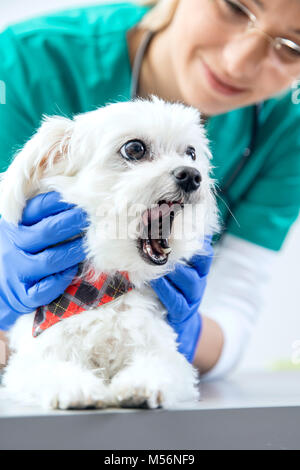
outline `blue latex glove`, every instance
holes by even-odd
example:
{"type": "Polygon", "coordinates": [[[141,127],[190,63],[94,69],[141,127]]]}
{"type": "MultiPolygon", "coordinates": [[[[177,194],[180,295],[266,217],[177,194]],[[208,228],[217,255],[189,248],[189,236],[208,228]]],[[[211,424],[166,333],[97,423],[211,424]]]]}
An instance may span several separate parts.
{"type": "Polygon", "coordinates": [[[17,226],[0,219],[0,329],[6,330],[10,328],[20,315],[32,312],[39,306],[48,304],[64,292],[78,271],[78,264],[85,259],[82,236],[58,246],[51,246],[65,241],[80,234],[87,225],[86,213],[79,208],[60,201],[61,197],[57,192],[49,192],[35,197],[28,202],[24,210],[21,223],[17,226]]]}
{"type": "Polygon", "coordinates": [[[197,345],[201,334],[202,326],[202,318],[199,312],[199,308],[202,300],[207,282],[207,277],[213,258],[213,249],[211,245],[211,237],[206,236],[204,244],[205,255],[194,255],[188,262],[190,266],[185,266],[181,264],[177,264],[174,271],[158,279],[151,281],[150,283],[160,300],[167,309],[167,320],[177,334],[178,350],[185,356],[188,361],[192,363],[195,355],[197,345]]]}

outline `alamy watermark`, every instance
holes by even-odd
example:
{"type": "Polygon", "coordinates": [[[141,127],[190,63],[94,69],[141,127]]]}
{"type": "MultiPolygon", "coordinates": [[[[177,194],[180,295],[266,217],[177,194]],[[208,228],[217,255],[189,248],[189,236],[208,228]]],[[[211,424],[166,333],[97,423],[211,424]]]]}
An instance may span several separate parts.
{"type": "Polygon", "coordinates": [[[0,105],[2,104],[6,104],[6,85],[4,81],[0,80],[0,105]]]}
{"type": "Polygon", "coordinates": [[[293,90],[292,93],[292,103],[295,104],[300,104],[300,78],[296,80],[295,80],[292,85],[291,88],[293,90]]]}
{"type": "Polygon", "coordinates": [[[206,210],[203,204],[180,204],[175,202],[171,203],[154,204],[149,207],[140,203],[138,204],[126,204],[121,213],[115,212],[110,204],[103,204],[98,208],[96,224],[97,239],[119,240],[123,239],[167,239],[172,235],[173,240],[187,240],[206,235],[198,232],[204,230],[205,224],[206,210]]]}
{"type": "Polygon", "coordinates": [[[292,348],[291,361],[293,365],[299,365],[300,363],[300,340],[295,340],[292,344],[292,348]]]}

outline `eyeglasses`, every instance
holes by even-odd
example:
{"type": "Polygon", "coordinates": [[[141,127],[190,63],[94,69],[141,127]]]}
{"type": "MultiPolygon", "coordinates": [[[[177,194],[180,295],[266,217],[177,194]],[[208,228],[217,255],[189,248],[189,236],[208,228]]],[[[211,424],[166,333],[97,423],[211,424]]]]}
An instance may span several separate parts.
{"type": "Polygon", "coordinates": [[[278,59],[284,64],[296,65],[295,64],[300,65],[300,45],[299,45],[288,39],[278,37],[274,38],[272,37],[257,26],[259,22],[255,15],[244,5],[240,2],[236,0],[210,0],[213,1],[217,9],[217,13],[221,19],[230,24],[241,28],[244,27],[246,32],[251,31],[257,31],[264,35],[264,36],[271,45],[278,59]]]}

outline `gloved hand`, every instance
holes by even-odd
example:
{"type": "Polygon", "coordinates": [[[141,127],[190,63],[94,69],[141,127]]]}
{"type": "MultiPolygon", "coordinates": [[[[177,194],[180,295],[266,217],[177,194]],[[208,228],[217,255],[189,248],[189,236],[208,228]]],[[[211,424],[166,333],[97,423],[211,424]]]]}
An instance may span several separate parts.
{"type": "Polygon", "coordinates": [[[211,236],[206,236],[204,245],[205,255],[194,255],[188,262],[188,266],[177,264],[175,270],[168,274],[158,279],[151,281],[150,283],[160,300],[167,309],[167,320],[177,334],[178,349],[185,357],[192,364],[202,329],[202,318],[200,314],[199,309],[204,293],[207,282],[207,277],[213,258],[213,249],[211,245],[211,236]]]}
{"type": "Polygon", "coordinates": [[[48,304],[63,293],[77,273],[79,263],[85,259],[82,236],[58,246],[49,246],[63,242],[72,237],[79,235],[88,224],[85,212],[79,208],[64,202],[60,202],[61,196],[56,192],[49,192],[35,197],[28,202],[24,210],[22,220],[18,226],[8,223],[4,219],[0,219],[0,329],[6,330],[10,328],[20,315],[32,312],[39,306],[48,304]]]}

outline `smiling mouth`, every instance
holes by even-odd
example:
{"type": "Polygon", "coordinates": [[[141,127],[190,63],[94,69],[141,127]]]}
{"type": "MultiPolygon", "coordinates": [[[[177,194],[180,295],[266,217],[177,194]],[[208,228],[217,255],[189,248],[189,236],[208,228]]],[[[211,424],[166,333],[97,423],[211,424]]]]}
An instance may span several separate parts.
{"type": "Polygon", "coordinates": [[[226,94],[231,94],[229,95],[241,93],[248,91],[248,89],[239,87],[233,86],[221,80],[210,68],[202,59],[202,62],[205,72],[210,84],[215,88],[220,91],[226,94]]]}
{"type": "Polygon", "coordinates": [[[171,233],[173,222],[176,215],[184,208],[183,199],[178,201],[173,201],[161,200],[150,208],[143,212],[141,220],[141,237],[137,240],[140,253],[142,257],[146,262],[157,265],[164,265],[168,260],[168,258],[172,250],[169,245],[169,240],[171,233]]]}

